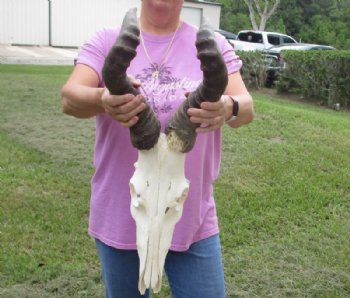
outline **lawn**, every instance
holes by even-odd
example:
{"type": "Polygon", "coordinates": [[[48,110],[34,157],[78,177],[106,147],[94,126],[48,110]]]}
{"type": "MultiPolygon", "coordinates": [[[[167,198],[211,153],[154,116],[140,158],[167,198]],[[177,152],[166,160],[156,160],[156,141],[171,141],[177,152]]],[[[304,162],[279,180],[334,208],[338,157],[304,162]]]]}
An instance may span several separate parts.
{"type": "MultiPolygon", "coordinates": [[[[350,297],[350,113],[338,112],[320,107],[255,93],[256,118],[252,124],[237,130],[223,129],[223,150],[221,174],[215,186],[215,192],[220,223],[228,297],[350,297]]],[[[86,234],[89,202],[89,180],[93,172],[91,159],[94,141],[94,120],[80,120],[61,114],[59,90],[71,71],[70,67],[56,66],[20,66],[0,65],[0,297],[103,297],[103,291],[98,262],[93,240],[86,234]]],[[[167,283],[161,293],[154,297],[169,297],[167,283]]]]}

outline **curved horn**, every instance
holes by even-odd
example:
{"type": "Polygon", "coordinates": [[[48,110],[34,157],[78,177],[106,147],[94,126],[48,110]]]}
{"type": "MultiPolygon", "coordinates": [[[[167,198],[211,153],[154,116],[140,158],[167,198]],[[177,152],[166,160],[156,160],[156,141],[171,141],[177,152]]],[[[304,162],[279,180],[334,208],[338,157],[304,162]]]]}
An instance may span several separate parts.
{"type": "Polygon", "coordinates": [[[190,93],[186,101],[184,101],[169,122],[165,132],[167,135],[169,146],[174,150],[184,153],[189,152],[194,146],[196,135],[195,129],[201,125],[197,124],[191,122],[187,113],[188,108],[192,107],[199,108],[202,101],[218,101],[224,92],[228,82],[228,74],[226,65],[216,44],[214,31],[208,23],[209,22],[204,21],[198,31],[196,44],[197,50],[197,56],[201,63],[201,69],[203,72],[203,80],[196,90],[190,93]]]}
{"type": "MultiPolygon", "coordinates": [[[[106,86],[112,95],[120,95],[130,93],[136,95],[140,94],[139,90],[133,86],[127,76],[126,71],[134,57],[136,56],[136,49],[140,42],[139,35],[140,33],[137,20],[136,7],[128,11],[125,16],[121,28],[120,33],[113,46],[106,57],[102,72],[102,75],[106,86]]],[[[160,123],[154,112],[149,105],[145,101],[146,108],[138,114],[139,121],[129,129],[133,146],[139,150],[147,150],[152,148],[157,143],[160,133],[160,123]]]]}

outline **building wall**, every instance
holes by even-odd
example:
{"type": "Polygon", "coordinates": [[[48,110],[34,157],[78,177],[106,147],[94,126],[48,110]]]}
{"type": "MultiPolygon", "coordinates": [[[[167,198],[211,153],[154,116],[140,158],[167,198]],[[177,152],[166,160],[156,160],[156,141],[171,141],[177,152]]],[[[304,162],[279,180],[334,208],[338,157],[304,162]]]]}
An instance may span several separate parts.
{"type": "MultiPolygon", "coordinates": [[[[186,8],[186,7],[190,7],[194,9],[201,9],[202,11],[202,16],[204,16],[209,22],[214,29],[219,29],[220,23],[221,6],[213,3],[209,4],[210,3],[185,2],[183,7],[186,8]]],[[[184,19],[187,21],[191,22],[191,20],[189,19],[184,19]]]]}
{"type": "Polygon", "coordinates": [[[49,27],[48,1],[40,0],[32,0],[28,1],[24,0],[0,0],[0,43],[9,44],[43,45],[48,43],[49,35],[48,27],[49,27]]]}
{"type": "MultiPolygon", "coordinates": [[[[120,24],[127,10],[135,6],[140,12],[141,0],[27,0],[0,0],[0,44],[11,44],[44,45],[77,47],[81,45],[99,29],[105,27],[114,27],[120,24]]],[[[185,1],[181,16],[183,20],[193,24],[199,26],[203,15],[210,21],[214,28],[219,28],[220,10],[220,6],[215,4],[191,1],[185,1]]]]}
{"type": "Polygon", "coordinates": [[[79,46],[82,44],[98,30],[104,27],[114,27],[121,23],[126,12],[131,7],[140,7],[140,0],[85,0],[51,0],[52,4],[52,37],[51,44],[54,46],[79,46]]]}

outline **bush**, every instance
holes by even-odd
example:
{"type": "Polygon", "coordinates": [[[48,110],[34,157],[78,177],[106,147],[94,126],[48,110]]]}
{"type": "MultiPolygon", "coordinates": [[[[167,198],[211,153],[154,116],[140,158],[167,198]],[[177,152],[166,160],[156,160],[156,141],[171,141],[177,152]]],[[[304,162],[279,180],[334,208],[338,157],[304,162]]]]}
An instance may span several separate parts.
{"type": "Polygon", "coordinates": [[[287,67],[282,69],[277,87],[278,91],[282,92],[287,91],[301,94],[311,98],[315,98],[323,104],[326,104],[331,107],[336,103],[340,103],[344,107],[350,107],[350,51],[284,51],[281,58],[287,63],[287,67]]]}
{"type": "Polygon", "coordinates": [[[243,66],[241,70],[241,74],[244,81],[248,88],[252,88],[257,89],[264,87],[267,77],[265,61],[261,51],[236,51],[237,54],[241,59],[243,63],[243,66]]]}

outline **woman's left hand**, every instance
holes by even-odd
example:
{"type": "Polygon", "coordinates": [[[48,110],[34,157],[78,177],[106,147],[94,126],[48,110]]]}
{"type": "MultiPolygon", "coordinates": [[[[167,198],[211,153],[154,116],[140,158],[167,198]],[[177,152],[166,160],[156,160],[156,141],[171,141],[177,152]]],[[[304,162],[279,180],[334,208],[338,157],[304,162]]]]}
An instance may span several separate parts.
{"type": "Polygon", "coordinates": [[[201,103],[200,108],[201,109],[191,108],[188,109],[188,114],[190,117],[191,122],[201,124],[201,126],[196,129],[196,133],[204,133],[212,131],[224,125],[227,117],[228,111],[228,106],[225,94],[219,101],[213,102],[209,102],[205,101],[201,103]]]}

